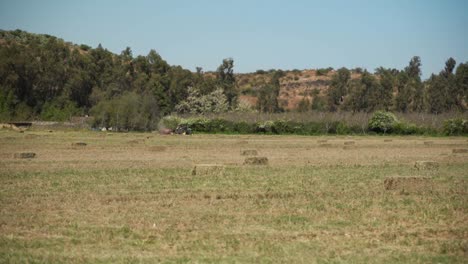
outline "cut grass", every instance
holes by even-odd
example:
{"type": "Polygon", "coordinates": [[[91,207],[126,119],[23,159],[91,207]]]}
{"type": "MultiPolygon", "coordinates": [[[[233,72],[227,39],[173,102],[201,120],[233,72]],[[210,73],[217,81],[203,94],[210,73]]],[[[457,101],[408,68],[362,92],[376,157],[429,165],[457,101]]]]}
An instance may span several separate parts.
{"type": "MultiPolygon", "coordinates": [[[[378,137],[357,137],[352,139],[359,142],[359,152],[342,150],[343,143],[335,148],[319,148],[314,137],[256,136],[156,136],[142,141],[148,134],[113,134],[112,138],[100,133],[78,132],[58,132],[25,141],[20,134],[0,131],[0,259],[6,262],[110,262],[117,263],[140,262],[278,262],[311,263],[315,262],[370,263],[424,263],[429,262],[462,263],[466,261],[468,249],[468,229],[466,222],[468,215],[468,164],[462,155],[440,155],[451,152],[454,144],[467,146],[464,138],[445,139],[431,138],[436,144],[429,146],[420,143],[427,139],[399,137],[385,143],[378,137]],[[432,175],[432,192],[402,192],[386,191],[383,182],[386,177],[394,175],[410,177],[419,172],[413,168],[415,160],[436,160],[440,165],[436,175],[432,175]],[[237,143],[247,139],[250,147],[260,150],[269,160],[269,166],[241,166],[245,158],[239,154],[243,147],[237,143]],[[222,174],[209,173],[200,177],[192,175],[193,163],[236,164],[226,165],[222,174]],[[24,150],[39,152],[38,158],[31,160],[14,160],[8,154],[24,150]],[[70,143],[78,141],[90,143],[87,147],[79,150],[69,150],[70,143]],[[151,146],[166,146],[165,151],[152,151],[151,146]],[[140,144],[126,144],[132,140],[138,140],[140,144]]],[[[341,138],[329,137],[329,142],[345,142],[341,138]]]]}

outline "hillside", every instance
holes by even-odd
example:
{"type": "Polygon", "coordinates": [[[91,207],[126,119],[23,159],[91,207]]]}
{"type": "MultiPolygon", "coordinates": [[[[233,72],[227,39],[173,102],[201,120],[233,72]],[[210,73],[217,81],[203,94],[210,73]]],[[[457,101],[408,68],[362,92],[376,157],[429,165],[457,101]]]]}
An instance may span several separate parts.
{"type": "MultiPolygon", "coordinates": [[[[318,96],[324,97],[330,85],[331,80],[336,71],[332,69],[307,69],[305,70],[300,70],[284,71],[284,76],[280,78],[280,91],[278,99],[279,99],[280,106],[287,110],[292,110],[297,109],[299,102],[305,98],[311,101],[318,96]]],[[[239,87],[241,94],[240,98],[254,106],[257,100],[256,93],[264,85],[270,81],[271,77],[267,72],[260,70],[254,73],[236,74],[237,87],[239,87]]],[[[351,70],[351,80],[357,79],[362,75],[351,70]]]]}

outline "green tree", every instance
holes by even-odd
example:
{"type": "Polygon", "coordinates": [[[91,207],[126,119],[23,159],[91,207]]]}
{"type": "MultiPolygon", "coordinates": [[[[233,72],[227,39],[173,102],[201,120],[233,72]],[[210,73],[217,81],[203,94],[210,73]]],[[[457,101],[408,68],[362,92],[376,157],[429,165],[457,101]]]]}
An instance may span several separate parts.
{"type": "Polygon", "coordinates": [[[297,111],[300,112],[306,112],[310,110],[311,109],[311,105],[310,101],[307,97],[303,97],[299,102],[297,107],[297,111]]]}
{"type": "Polygon", "coordinates": [[[218,86],[222,88],[227,99],[230,109],[235,109],[237,105],[239,92],[236,86],[236,82],[233,69],[234,67],[234,61],[231,57],[223,60],[222,64],[218,68],[216,72],[217,76],[218,86]]]}
{"type": "Polygon", "coordinates": [[[327,93],[328,105],[330,111],[336,111],[343,102],[344,98],[348,94],[349,83],[351,78],[350,71],[345,68],[340,68],[337,73],[333,75],[330,86],[327,93]]]}
{"type": "Polygon", "coordinates": [[[459,100],[461,101],[465,100],[464,101],[466,104],[468,101],[468,62],[464,62],[466,63],[461,63],[457,68],[455,76],[456,80],[456,84],[458,88],[459,100]]]}
{"type": "Polygon", "coordinates": [[[281,111],[281,109],[278,102],[278,98],[280,90],[280,79],[284,73],[276,71],[272,73],[272,76],[270,82],[260,88],[257,103],[257,109],[261,112],[267,112],[269,113],[281,111]]]}

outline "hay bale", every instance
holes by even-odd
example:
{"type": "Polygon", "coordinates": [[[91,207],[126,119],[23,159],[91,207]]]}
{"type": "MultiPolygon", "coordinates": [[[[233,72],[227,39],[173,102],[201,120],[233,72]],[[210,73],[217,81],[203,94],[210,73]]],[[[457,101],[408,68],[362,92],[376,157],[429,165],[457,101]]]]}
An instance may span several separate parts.
{"type": "Polygon", "coordinates": [[[350,145],[354,145],[355,143],[355,141],[345,141],[344,144],[345,145],[349,146],[350,145]]]}
{"type": "Polygon", "coordinates": [[[30,152],[25,152],[23,153],[16,153],[14,154],[14,158],[21,159],[31,159],[36,157],[36,153],[30,152]]]}
{"type": "Polygon", "coordinates": [[[165,146],[151,146],[150,149],[150,151],[157,152],[162,152],[166,150],[168,148],[165,146]]]}
{"type": "Polygon", "coordinates": [[[268,163],[268,158],[266,157],[249,157],[245,159],[244,164],[245,165],[267,165],[268,163]]]}
{"type": "Polygon", "coordinates": [[[321,143],[326,143],[329,141],[327,140],[319,140],[316,142],[321,143]]]}
{"type": "Polygon", "coordinates": [[[344,146],[343,149],[346,150],[350,150],[358,148],[357,147],[353,145],[346,145],[348,146],[344,146]]]}
{"type": "Polygon", "coordinates": [[[425,145],[427,146],[434,145],[434,142],[432,141],[425,141],[424,144],[425,145]]]}
{"type": "Polygon", "coordinates": [[[326,147],[327,148],[332,146],[332,144],[326,143],[324,144],[319,144],[319,147],[326,147]]]}
{"type": "Polygon", "coordinates": [[[248,141],[244,140],[240,140],[242,141],[238,141],[237,144],[241,145],[245,145],[248,144],[248,141]]]}
{"type": "Polygon", "coordinates": [[[454,149],[453,148],[452,153],[457,154],[464,153],[468,153],[468,149],[454,149]]]}
{"type": "Polygon", "coordinates": [[[194,166],[192,170],[192,175],[222,175],[224,174],[225,166],[220,164],[198,164],[194,166]]]}
{"type": "Polygon", "coordinates": [[[257,150],[253,149],[248,149],[250,150],[245,150],[241,151],[241,155],[244,156],[254,156],[258,155],[258,154],[257,150]]]}
{"type": "Polygon", "coordinates": [[[385,139],[384,142],[392,142],[392,139],[385,139]]]}
{"type": "Polygon", "coordinates": [[[81,142],[74,142],[76,143],[72,143],[72,147],[83,147],[87,146],[87,143],[81,142]]]}
{"type": "Polygon", "coordinates": [[[384,186],[385,190],[394,191],[394,190],[399,191],[403,193],[408,192],[413,192],[430,191],[433,189],[433,185],[432,178],[428,177],[414,176],[404,177],[406,176],[391,176],[393,177],[388,177],[384,179],[384,186]]]}
{"type": "Polygon", "coordinates": [[[135,140],[131,140],[126,143],[130,144],[136,144],[140,143],[140,140],[136,139],[135,140]]]}
{"type": "Polygon", "coordinates": [[[434,161],[416,161],[414,165],[415,168],[419,170],[429,170],[438,169],[439,167],[439,163],[434,161]]]}
{"type": "Polygon", "coordinates": [[[26,136],[25,134],[25,139],[34,139],[39,137],[39,135],[33,134],[27,134],[26,136]]]}

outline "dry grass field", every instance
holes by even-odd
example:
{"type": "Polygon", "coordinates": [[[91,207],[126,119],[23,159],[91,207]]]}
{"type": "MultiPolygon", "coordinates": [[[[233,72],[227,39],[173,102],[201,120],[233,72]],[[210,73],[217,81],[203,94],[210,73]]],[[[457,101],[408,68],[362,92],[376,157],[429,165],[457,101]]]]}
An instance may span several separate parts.
{"type": "Polygon", "coordinates": [[[0,129],[0,263],[43,263],[69,262],[129,263],[244,262],[253,263],[468,263],[468,153],[453,150],[468,149],[468,138],[390,137],[331,137],[220,135],[165,136],[146,133],[120,133],[29,130],[23,133],[0,129]],[[267,165],[243,165],[246,158],[267,157],[267,165]],[[20,153],[35,153],[34,158],[21,158],[20,153]]]}

